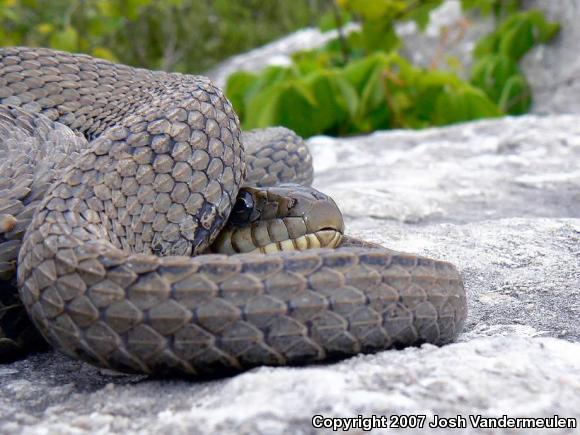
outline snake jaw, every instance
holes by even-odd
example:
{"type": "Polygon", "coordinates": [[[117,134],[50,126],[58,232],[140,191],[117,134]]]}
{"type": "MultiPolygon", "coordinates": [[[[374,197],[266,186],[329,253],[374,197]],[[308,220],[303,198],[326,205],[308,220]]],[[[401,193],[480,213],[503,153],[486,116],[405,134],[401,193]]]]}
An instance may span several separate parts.
{"type": "Polygon", "coordinates": [[[294,185],[281,185],[264,190],[257,188],[246,188],[241,192],[235,212],[210,249],[212,252],[229,254],[242,253],[271,253],[283,251],[301,251],[318,248],[335,248],[340,244],[344,230],[344,224],[341,213],[334,201],[326,195],[310,187],[294,185]],[[244,207],[251,202],[246,198],[248,193],[252,195],[251,207],[244,207]],[[247,216],[245,224],[240,216],[247,216]],[[255,215],[261,216],[259,220],[253,219],[255,215]]]}
{"type": "Polygon", "coordinates": [[[252,253],[262,253],[266,254],[284,251],[304,251],[309,249],[322,248],[335,248],[340,244],[343,235],[340,231],[332,229],[325,229],[314,233],[309,233],[294,239],[289,239],[279,242],[273,242],[261,247],[255,249],[249,252],[252,253]]]}

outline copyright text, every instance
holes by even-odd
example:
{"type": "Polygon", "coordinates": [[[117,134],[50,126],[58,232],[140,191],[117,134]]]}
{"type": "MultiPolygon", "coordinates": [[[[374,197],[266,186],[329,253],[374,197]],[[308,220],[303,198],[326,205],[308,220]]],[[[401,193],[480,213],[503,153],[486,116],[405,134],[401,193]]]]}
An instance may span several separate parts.
{"type": "Polygon", "coordinates": [[[316,415],[312,417],[312,427],[319,429],[330,429],[334,431],[346,431],[356,429],[366,431],[375,429],[398,428],[465,428],[469,427],[485,429],[490,428],[509,428],[540,429],[577,428],[577,419],[561,417],[557,415],[549,417],[509,417],[505,415],[498,417],[491,417],[479,415],[474,415],[445,417],[437,415],[429,416],[421,414],[402,415],[374,415],[367,417],[360,415],[356,417],[326,417],[322,415],[316,415]]]}

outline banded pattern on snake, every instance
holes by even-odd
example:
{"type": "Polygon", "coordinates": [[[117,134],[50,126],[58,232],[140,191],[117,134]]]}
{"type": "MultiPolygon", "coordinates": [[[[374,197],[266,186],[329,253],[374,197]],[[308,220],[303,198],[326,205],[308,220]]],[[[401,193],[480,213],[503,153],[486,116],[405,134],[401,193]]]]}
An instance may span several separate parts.
{"type": "MultiPolygon", "coordinates": [[[[258,365],[296,364],[426,342],[441,344],[451,341],[461,329],[467,313],[465,292],[458,272],[450,263],[393,251],[346,236],[339,247],[273,253],[209,254],[210,247],[236,210],[242,186],[292,180],[308,184],[312,177],[310,158],[304,148],[288,152],[286,146],[265,149],[257,145],[274,136],[274,143],[295,141],[286,129],[242,135],[236,114],[222,92],[204,77],[137,69],[85,56],[44,49],[0,48],[0,279],[4,280],[0,302],[5,305],[12,283],[18,286],[20,298],[35,326],[51,345],[69,355],[97,365],[128,372],[199,374],[242,370],[258,365]],[[243,143],[247,141],[251,152],[246,159],[243,143]],[[17,283],[13,275],[17,257],[17,283]]],[[[279,221],[285,219],[280,213],[297,209],[296,198],[285,198],[272,215],[279,221]]],[[[8,325],[0,304],[0,334],[20,326],[8,325]]],[[[306,200],[332,202],[321,194],[313,193],[306,200]]],[[[267,198],[277,195],[265,190],[267,198]]]]}

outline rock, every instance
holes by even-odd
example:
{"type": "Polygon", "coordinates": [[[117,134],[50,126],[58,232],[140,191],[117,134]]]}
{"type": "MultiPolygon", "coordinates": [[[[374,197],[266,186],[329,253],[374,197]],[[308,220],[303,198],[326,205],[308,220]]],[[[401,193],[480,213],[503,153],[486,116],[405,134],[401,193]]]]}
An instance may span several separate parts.
{"type": "MultiPolygon", "coordinates": [[[[0,431],[15,433],[25,428],[30,433],[150,433],[203,434],[212,433],[239,434],[318,433],[311,425],[313,415],[341,417],[363,415],[426,415],[426,422],[433,421],[434,415],[466,415],[553,416],[578,416],[578,388],[577,345],[555,338],[496,337],[480,338],[439,348],[427,345],[420,348],[355,357],[333,365],[301,368],[259,368],[226,380],[198,383],[176,380],[169,381],[103,377],[97,371],[55,356],[50,364],[35,356],[17,368],[23,380],[10,382],[2,391],[2,420],[0,431]],[[50,376],[62,370],[72,372],[65,380],[50,376]],[[14,406],[28,399],[29,407],[14,406]],[[74,373],[75,369],[81,369],[81,375],[74,373]]],[[[479,433],[471,428],[463,433],[479,433]]]]}
{"type": "MultiPolygon", "coordinates": [[[[464,332],[457,342],[440,348],[431,345],[353,357],[337,363],[287,368],[258,368],[234,377],[202,381],[149,379],[144,376],[129,376],[103,371],[52,352],[0,367],[0,433],[56,433],[67,434],[123,432],[140,433],[310,434],[321,433],[312,427],[312,416],[426,415],[426,424],[439,416],[553,417],[580,418],[580,170],[580,116],[564,115],[544,117],[530,116],[478,122],[416,132],[394,131],[347,139],[315,137],[309,141],[315,160],[315,185],[333,196],[345,214],[348,232],[394,248],[447,260],[457,265],[465,281],[470,312],[464,332]]],[[[476,429],[468,423],[463,433],[509,433],[505,430],[476,429]]],[[[572,433],[563,429],[550,429],[550,433],[572,433]]]]}
{"type": "Polygon", "coordinates": [[[336,200],[347,219],[347,227],[358,236],[384,244],[393,249],[417,252],[451,261],[461,269],[470,293],[470,327],[483,332],[489,327],[494,335],[508,325],[508,330],[525,326],[526,334],[559,337],[574,341],[580,340],[580,204],[580,137],[579,116],[562,115],[546,117],[529,116],[471,123],[451,127],[413,132],[403,131],[381,132],[362,138],[336,140],[324,137],[310,139],[315,165],[315,184],[336,200]]]}
{"type": "Polygon", "coordinates": [[[550,20],[559,22],[562,26],[561,31],[555,41],[547,46],[538,46],[523,59],[522,67],[533,89],[534,101],[533,112],[545,114],[554,113],[580,113],[580,59],[578,55],[580,34],[578,23],[580,19],[580,0],[555,1],[525,0],[524,5],[528,7],[534,7],[542,9],[550,20]]]}
{"type": "Polygon", "coordinates": [[[493,30],[494,24],[491,18],[478,17],[474,19],[463,15],[460,0],[446,0],[442,5],[431,12],[429,22],[425,30],[421,31],[414,21],[397,24],[397,33],[402,42],[401,54],[414,64],[426,68],[449,69],[449,59],[456,59],[453,70],[464,79],[469,79],[469,74],[472,63],[472,52],[476,41],[493,30]]]}

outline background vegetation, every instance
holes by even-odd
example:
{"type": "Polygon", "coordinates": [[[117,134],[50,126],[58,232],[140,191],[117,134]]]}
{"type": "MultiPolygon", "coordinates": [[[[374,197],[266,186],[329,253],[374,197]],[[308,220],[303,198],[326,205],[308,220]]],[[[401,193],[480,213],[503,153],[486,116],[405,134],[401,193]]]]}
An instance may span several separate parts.
{"type": "Polygon", "coordinates": [[[259,73],[238,72],[229,78],[226,93],[233,103],[245,129],[283,124],[304,136],[319,134],[344,135],[390,128],[419,128],[487,117],[524,113],[529,109],[532,97],[530,88],[517,62],[535,45],[550,41],[558,31],[558,25],[547,21],[541,12],[521,9],[520,0],[461,0],[462,7],[474,17],[494,17],[495,30],[478,42],[474,51],[475,61],[468,78],[461,78],[451,69],[420,68],[398,54],[401,42],[395,30],[398,23],[414,21],[421,30],[428,25],[430,13],[442,0],[82,0],[0,0],[0,45],[46,46],[76,52],[82,52],[136,66],[192,73],[202,73],[224,58],[262,44],[301,27],[318,24],[322,30],[338,28],[349,22],[358,23],[360,29],[350,32],[339,31],[336,38],[319,49],[295,53],[289,67],[270,67],[259,73]]]}
{"type": "Polygon", "coordinates": [[[508,114],[515,115],[527,112],[531,103],[531,89],[517,62],[534,46],[551,40],[559,30],[558,24],[548,22],[539,10],[521,10],[518,0],[461,0],[462,7],[476,16],[494,15],[495,30],[477,42],[474,52],[475,62],[468,79],[462,79],[452,70],[425,69],[415,66],[397,52],[401,45],[395,26],[401,22],[414,21],[421,30],[426,28],[432,10],[441,4],[443,0],[336,0],[334,9],[325,15],[321,21],[325,28],[353,21],[360,24],[360,29],[347,34],[341,33],[321,49],[295,53],[290,67],[270,67],[258,74],[239,72],[229,77],[226,92],[242,119],[244,129],[282,124],[305,136],[317,134],[344,135],[390,128],[420,128],[508,114]]]}
{"type": "Polygon", "coordinates": [[[316,24],[319,18],[330,6],[328,0],[0,0],[0,46],[16,45],[45,46],[75,52],[80,52],[140,67],[195,73],[202,72],[231,55],[256,47],[299,28],[316,24]]]}

